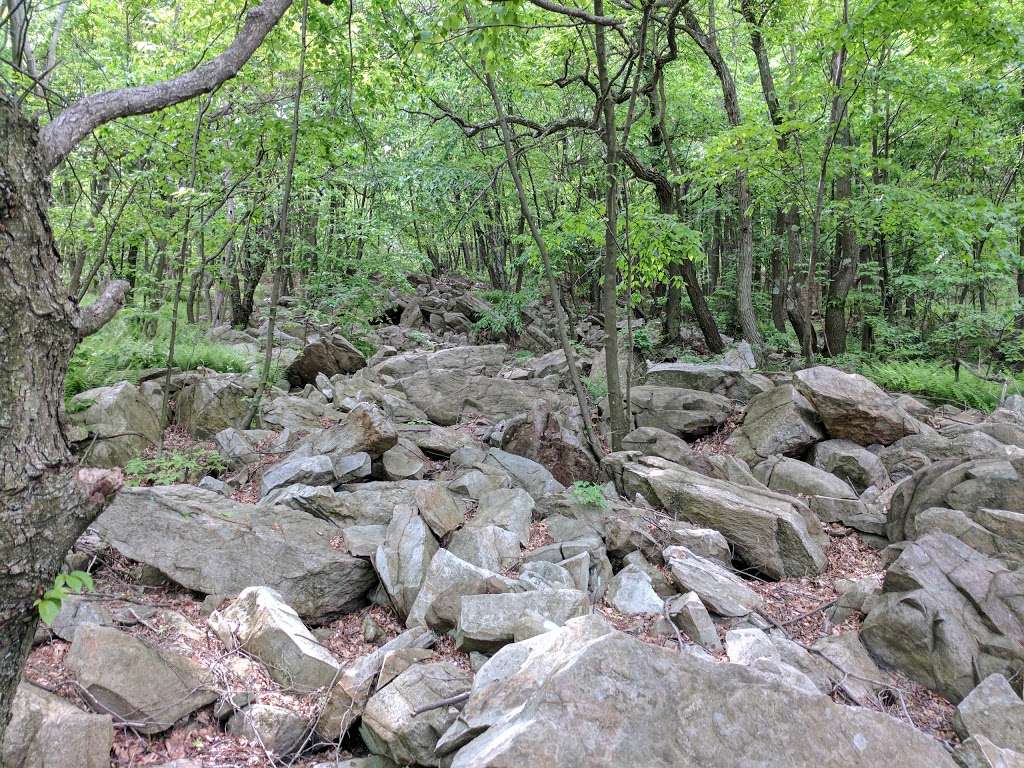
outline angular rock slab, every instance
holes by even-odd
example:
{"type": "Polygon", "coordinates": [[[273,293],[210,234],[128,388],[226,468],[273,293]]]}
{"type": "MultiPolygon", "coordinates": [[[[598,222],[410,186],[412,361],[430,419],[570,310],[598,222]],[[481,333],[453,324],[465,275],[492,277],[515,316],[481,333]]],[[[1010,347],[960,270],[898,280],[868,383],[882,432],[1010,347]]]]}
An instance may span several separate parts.
{"type": "Polygon", "coordinates": [[[653,426],[665,429],[683,438],[695,438],[708,434],[722,425],[734,412],[734,403],[723,396],[687,389],[645,385],[631,389],[631,403],[636,415],[636,423],[638,427],[653,426]]]}
{"type": "Polygon", "coordinates": [[[11,718],[0,751],[0,764],[7,768],[109,768],[113,736],[112,717],[108,714],[93,714],[84,711],[62,698],[27,682],[18,685],[13,701],[11,718]]]}
{"type": "Polygon", "coordinates": [[[242,592],[228,607],[214,612],[208,619],[209,626],[228,649],[239,647],[263,663],[272,679],[288,689],[307,692],[331,685],[340,673],[340,664],[315,638],[292,608],[286,604],[277,592],[267,587],[250,587],[242,592]]]}
{"type": "Polygon", "coordinates": [[[848,484],[835,475],[807,463],[786,457],[776,456],[761,462],[753,471],[754,476],[772,490],[785,494],[808,496],[821,496],[844,499],[855,499],[857,495],[848,484]]]}
{"type": "Polygon", "coordinates": [[[283,707],[257,703],[239,710],[231,717],[226,726],[226,731],[230,734],[258,743],[269,752],[277,757],[286,756],[300,747],[309,731],[309,722],[303,717],[283,707]]]}
{"type": "Polygon", "coordinates": [[[339,374],[350,374],[365,367],[366,360],[362,353],[344,337],[335,334],[327,338],[315,340],[308,344],[286,370],[286,377],[290,385],[297,388],[316,382],[319,373],[329,377],[339,374]]]}
{"type": "Polygon", "coordinates": [[[434,556],[406,621],[408,627],[424,625],[440,630],[455,627],[460,613],[462,598],[467,595],[492,594],[515,591],[517,585],[512,580],[493,572],[478,567],[464,561],[444,549],[440,549],[434,556]]]}
{"type": "Polygon", "coordinates": [[[666,548],[664,556],[674,580],[682,591],[695,593],[710,610],[721,616],[742,617],[761,606],[761,598],[736,575],[717,562],[700,557],[682,547],[675,546],[666,548]]]}
{"type": "Polygon", "coordinates": [[[951,768],[955,765],[940,743],[886,715],[836,704],[827,697],[800,693],[737,665],[716,663],[647,644],[616,631],[595,615],[570,621],[565,627],[501,649],[477,674],[470,697],[457,720],[438,743],[438,754],[453,753],[452,768],[503,768],[550,765],[553,749],[561,768],[621,768],[628,765],[649,768],[736,768],[737,764],[767,768],[951,768]]]}
{"type": "Polygon", "coordinates": [[[1024,672],[1024,570],[1012,571],[996,560],[979,553],[946,533],[931,533],[905,545],[901,555],[887,570],[881,597],[873,601],[861,631],[862,640],[875,657],[956,703],[968,695],[983,678],[995,673],[1010,677],[1024,672]]]}
{"type": "Polygon", "coordinates": [[[96,388],[80,393],[72,398],[67,410],[69,422],[88,431],[87,449],[81,459],[86,466],[110,467],[123,466],[159,441],[161,433],[159,416],[137,387],[124,381],[112,386],[96,388]]]}
{"type": "Polygon", "coordinates": [[[206,669],[188,657],[158,648],[116,629],[84,624],[77,632],[64,662],[83,690],[90,705],[102,713],[108,713],[127,723],[141,734],[156,734],[169,729],[181,718],[217,699],[217,692],[212,689],[213,681],[206,669]]]}
{"type": "Polygon", "coordinates": [[[798,454],[826,437],[819,417],[809,402],[790,384],[784,384],[754,397],[746,409],[742,423],[730,436],[726,442],[742,460],[754,465],[774,454],[792,456],[798,454]]]}
{"type": "Polygon", "coordinates": [[[654,364],[647,369],[646,384],[675,387],[708,392],[734,400],[745,402],[763,392],[770,390],[773,386],[771,380],[764,376],[750,371],[738,366],[730,366],[719,364],[698,364],[679,362],[654,364]]]}
{"type": "Polygon", "coordinates": [[[1005,677],[999,674],[993,674],[986,678],[958,705],[954,723],[958,735],[964,740],[973,737],[983,737],[1001,748],[1024,753],[1024,702],[1011,686],[1005,677]]]}
{"type": "Polygon", "coordinates": [[[419,627],[407,630],[375,651],[356,660],[347,667],[337,682],[332,688],[316,725],[317,734],[326,740],[337,741],[344,737],[353,723],[359,719],[368,700],[374,689],[384,661],[389,654],[399,651],[430,648],[436,641],[436,635],[428,629],[419,627]]]}
{"type": "Polygon", "coordinates": [[[466,651],[492,651],[514,640],[523,629],[523,619],[529,616],[559,627],[573,617],[585,615],[591,609],[586,593],[571,589],[555,589],[513,593],[482,595],[470,595],[463,597],[455,637],[457,646],[466,651]]]}
{"type": "Polygon", "coordinates": [[[639,492],[651,502],[689,522],[720,531],[735,548],[737,554],[747,565],[757,568],[773,579],[820,573],[826,566],[825,547],[827,540],[814,513],[792,497],[712,478],[654,457],[645,457],[639,461],[624,465],[622,476],[623,491],[630,497],[639,492]]]}
{"type": "Polygon", "coordinates": [[[378,548],[374,558],[374,564],[381,582],[398,614],[403,617],[408,615],[423,582],[430,564],[438,548],[437,542],[423,519],[413,506],[397,506],[393,517],[387,529],[384,543],[378,548]]]}
{"type": "Polygon", "coordinates": [[[832,438],[845,438],[863,446],[875,444],[888,445],[905,436],[924,431],[923,425],[905,411],[886,393],[871,381],[858,374],[850,374],[824,365],[795,372],[792,383],[812,405],[819,415],[832,438]]]}
{"type": "Polygon", "coordinates": [[[436,662],[412,665],[370,699],[363,713],[360,733],[371,752],[388,757],[401,765],[440,766],[442,761],[433,753],[437,741],[454,719],[447,707],[440,707],[421,714],[414,714],[416,709],[468,691],[472,683],[472,675],[449,662],[436,662]]]}
{"type": "Polygon", "coordinates": [[[254,583],[271,587],[304,618],[319,620],[365,606],[367,594],[377,582],[370,563],[335,550],[329,542],[340,532],[334,525],[311,515],[282,506],[266,507],[237,503],[212,492],[185,485],[123,489],[112,504],[93,524],[103,540],[129,558],[153,566],[183,587],[208,594],[236,595],[254,583]]]}

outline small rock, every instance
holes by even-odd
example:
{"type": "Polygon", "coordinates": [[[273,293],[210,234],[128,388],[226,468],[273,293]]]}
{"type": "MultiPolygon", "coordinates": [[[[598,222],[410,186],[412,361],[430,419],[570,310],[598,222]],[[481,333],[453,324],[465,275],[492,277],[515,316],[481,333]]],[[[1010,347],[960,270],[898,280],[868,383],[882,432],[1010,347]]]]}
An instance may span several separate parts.
{"type": "Polygon", "coordinates": [[[958,735],[963,739],[971,737],[983,737],[998,747],[1024,753],[1024,703],[1002,674],[993,674],[986,678],[958,705],[954,723],[958,735]]]}
{"type": "Polygon", "coordinates": [[[233,714],[226,726],[226,731],[235,736],[259,743],[262,747],[275,756],[280,757],[288,755],[297,750],[303,743],[309,731],[309,723],[305,718],[285,708],[267,704],[253,704],[233,714]]]}

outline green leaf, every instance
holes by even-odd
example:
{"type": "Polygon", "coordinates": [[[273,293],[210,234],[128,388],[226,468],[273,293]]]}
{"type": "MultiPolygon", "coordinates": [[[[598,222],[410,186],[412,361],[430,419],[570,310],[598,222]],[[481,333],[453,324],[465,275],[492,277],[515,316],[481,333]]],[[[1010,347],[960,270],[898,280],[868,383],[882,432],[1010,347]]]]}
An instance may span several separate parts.
{"type": "Polygon", "coordinates": [[[51,626],[59,613],[61,608],[61,600],[45,599],[37,602],[37,607],[40,618],[47,626],[51,626]]]}

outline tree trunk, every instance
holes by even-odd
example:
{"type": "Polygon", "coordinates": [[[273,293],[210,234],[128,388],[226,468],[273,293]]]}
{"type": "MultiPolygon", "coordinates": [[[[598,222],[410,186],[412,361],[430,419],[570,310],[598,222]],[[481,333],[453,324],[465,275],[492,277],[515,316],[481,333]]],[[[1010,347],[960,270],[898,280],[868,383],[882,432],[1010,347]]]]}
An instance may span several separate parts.
{"type": "MultiPolygon", "coordinates": [[[[842,205],[852,197],[852,177],[848,165],[835,181],[834,199],[839,205],[839,217],[840,221],[836,245],[830,265],[828,290],[824,318],[826,350],[830,356],[842,355],[846,350],[847,326],[845,312],[847,297],[856,276],[859,251],[851,215],[842,205]]],[[[852,145],[848,122],[842,132],[842,144],[848,148],[852,145]]]]}
{"type": "MultiPolygon", "coordinates": [[[[613,452],[621,450],[623,437],[627,430],[620,377],[617,320],[618,243],[617,239],[618,203],[618,152],[614,101],[609,80],[604,27],[598,23],[595,27],[595,48],[604,119],[603,129],[606,152],[605,160],[606,178],[605,211],[605,226],[602,298],[605,339],[605,356],[610,418],[610,441],[613,452]]],[[[604,16],[604,0],[594,0],[595,16],[604,16]]]]}
{"type": "Polygon", "coordinates": [[[38,621],[34,601],[51,585],[73,543],[122,485],[120,471],[78,469],[64,436],[63,389],[68,362],[80,338],[97,330],[119,308],[127,283],[115,283],[91,306],[81,310],[63,285],[60,261],[46,216],[50,187],[35,128],[7,99],[0,99],[0,125],[5,141],[0,160],[0,227],[4,233],[0,246],[0,502],[0,744],[4,736],[12,702],[38,621]]]}

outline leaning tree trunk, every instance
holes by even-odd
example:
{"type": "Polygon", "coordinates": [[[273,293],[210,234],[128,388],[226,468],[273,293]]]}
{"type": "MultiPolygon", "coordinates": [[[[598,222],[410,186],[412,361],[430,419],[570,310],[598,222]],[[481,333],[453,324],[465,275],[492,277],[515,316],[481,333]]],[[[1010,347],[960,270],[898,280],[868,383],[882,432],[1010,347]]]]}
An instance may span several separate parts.
{"type": "Polygon", "coordinates": [[[78,469],[63,432],[63,384],[71,354],[81,338],[97,329],[119,308],[127,283],[116,283],[92,306],[81,311],[62,282],[61,266],[46,215],[50,187],[36,129],[6,98],[0,101],[0,130],[3,134],[0,162],[0,360],[0,739],[2,743],[12,702],[38,621],[34,603],[52,583],[73,543],[121,485],[120,471],[78,469]]]}

